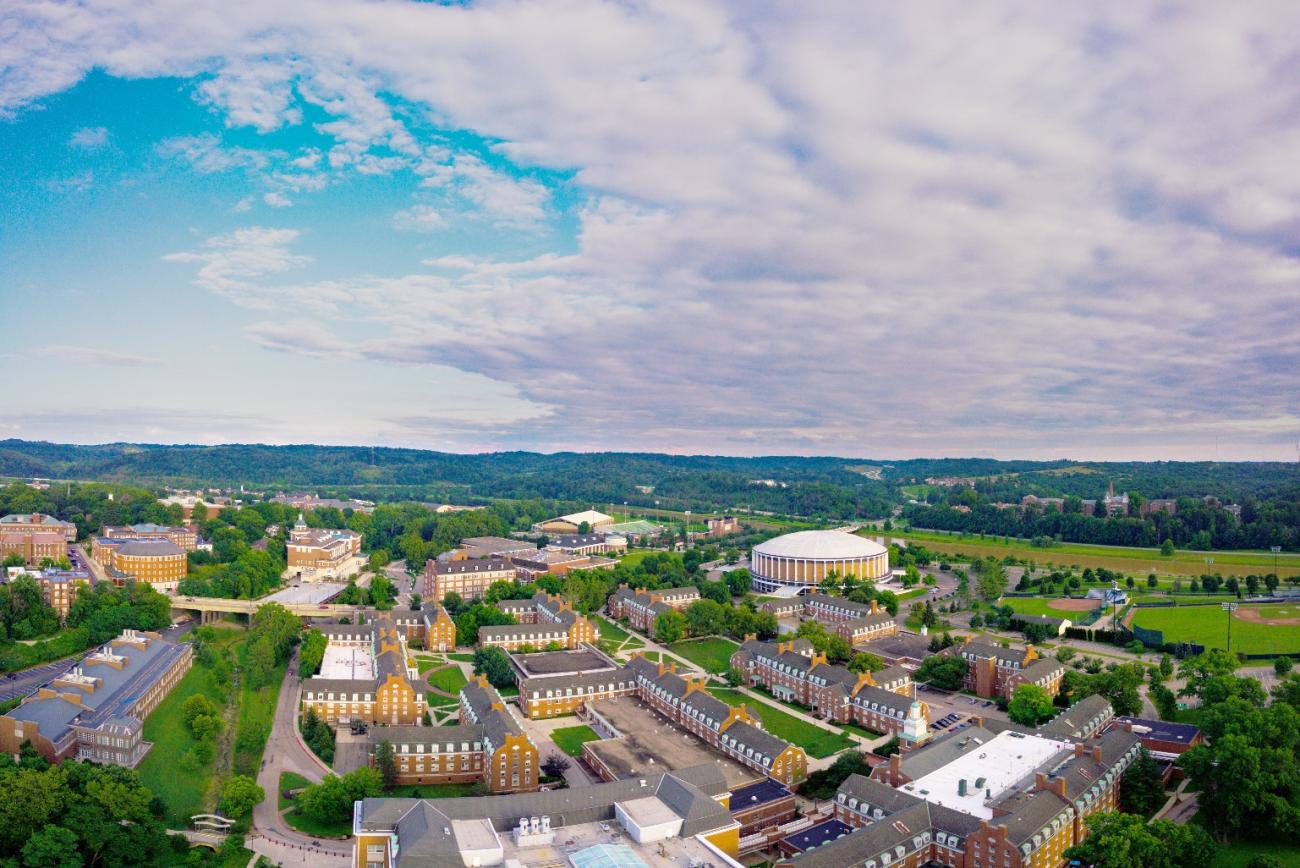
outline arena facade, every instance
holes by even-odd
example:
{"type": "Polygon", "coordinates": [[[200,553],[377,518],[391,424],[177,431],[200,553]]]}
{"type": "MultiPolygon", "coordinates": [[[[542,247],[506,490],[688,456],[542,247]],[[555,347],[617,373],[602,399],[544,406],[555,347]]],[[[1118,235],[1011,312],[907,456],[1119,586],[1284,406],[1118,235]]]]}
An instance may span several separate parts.
{"type": "Polygon", "coordinates": [[[833,570],[841,577],[851,575],[863,580],[877,581],[889,575],[888,550],[872,540],[837,530],[808,530],[779,536],[755,546],[750,557],[754,592],[787,595],[815,591],[833,570]]]}

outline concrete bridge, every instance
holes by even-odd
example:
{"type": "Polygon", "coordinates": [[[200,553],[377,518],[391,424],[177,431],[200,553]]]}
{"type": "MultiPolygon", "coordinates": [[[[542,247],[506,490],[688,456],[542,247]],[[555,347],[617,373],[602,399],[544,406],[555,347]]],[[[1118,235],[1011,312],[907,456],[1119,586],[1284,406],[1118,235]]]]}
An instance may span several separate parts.
{"type": "Polygon", "coordinates": [[[252,615],[260,606],[275,601],[296,616],[307,618],[335,618],[355,615],[359,607],[353,605],[301,602],[286,602],[263,599],[253,600],[202,597],[178,595],[170,599],[173,611],[197,612],[200,616],[200,623],[206,624],[220,619],[221,615],[230,614],[252,615]]]}

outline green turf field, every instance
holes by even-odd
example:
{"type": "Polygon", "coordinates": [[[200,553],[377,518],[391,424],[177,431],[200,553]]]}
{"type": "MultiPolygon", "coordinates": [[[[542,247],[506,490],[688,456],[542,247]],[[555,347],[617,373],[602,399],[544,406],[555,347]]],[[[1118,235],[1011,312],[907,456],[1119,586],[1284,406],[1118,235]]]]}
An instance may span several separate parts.
{"type": "Polygon", "coordinates": [[[707,638],[683,640],[667,646],[668,650],[694,663],[710,673],[726,673],[730,667],[730,657],[739,647],[738,643],[722,637],[707,637],[707,638]]]}
{"type": "MultiPolygon", "coordinates": [[[[1165,642],[1197,642],[1209,647],[1228,648],[1228,616],[1218,605],[1197,607],[1186,606],[1138,609],[1133,624],[1146,628],[1163,630],[1165,642]]],[[[1269,625],[1247,621],[1234,616],[1231,626],[1231,651],[1254,654],[1300,651],[1300,625],[1269,625]]],[[[1258,610],[1267,618],[1300,618],[1300,603],[1246,606],[1241,607],[1258,610]]]]}
{"type": "Polygon", "coordinates": [[[761,719],[764,729],[778,737],[802,747],[809,756],[819,758],[829,756],[854,744],[844,733],[834,733],[806,722],[769,705],[745,696],[731,689],[709,687],[708,691],[732,706],[746,705],[751,714],[761,719]]]}
{"type": "Polygon", "coordinates": [[[599,628],[600,634],[603,639],[613,640],[621,642],[629,637],[628,633],[618,625],[604,617],[594,614],[591,618],[599,628]]]}
{"type": "Polygon", "coordinates": [[[599,736],[589,727],[584,725],[560,728],[553,731],[551,737],[557,746],[570,756],[576,757],[581,754],[582,745],[587,741],[599,740],[599,736]]]}

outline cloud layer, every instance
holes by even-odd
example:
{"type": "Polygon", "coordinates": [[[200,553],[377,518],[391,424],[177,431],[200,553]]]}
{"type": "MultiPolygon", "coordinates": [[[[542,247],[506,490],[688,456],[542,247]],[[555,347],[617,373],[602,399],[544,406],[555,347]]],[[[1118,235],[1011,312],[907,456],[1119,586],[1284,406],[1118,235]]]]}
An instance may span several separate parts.
{"type": "Polygon", "coordinates": [[[445,228],[448,196],[472,209],[484,231],[534,229],[549,215],[554,189],[422,134],[428,123],[476,131],[513,165],[570,173],[581,200],[576,246],[509,263],[443,255],[415,274],[295,281],[312,254],[297,230],[248,227],[169,257],[196,266],[198,284],[268,315],[245,333],[260,346],[316,357],[344,352],[392,365],[452,365],[511,385],[555,413],[502,435],[502,443],[549,447],[868,454],[1206,455],[1220,439],[1238,456],[1281,457],[1300,429],[1300,173],[1296,169],[1300,80],[1294,50],[1300,8],[1286,2],[1182,9],[1154,3],[1072,7],[1013,4],[789,4],[538,2],[435,4],[343,2],[308,8],[263,2],[193,2],[19,2],[0,77],[0,111],[17,113],[98,66],[119,77],[185,76],[228,125],[271,132],[323,111],[329,149],[297,154],[229,148],[210,136],[174,139],[160,150],[201,172],[245,171],[260,179],[265,203],[286,206],[346,173],[412,173],[412,205],[390,217],[394,228],[426,234],[445,228]]]}

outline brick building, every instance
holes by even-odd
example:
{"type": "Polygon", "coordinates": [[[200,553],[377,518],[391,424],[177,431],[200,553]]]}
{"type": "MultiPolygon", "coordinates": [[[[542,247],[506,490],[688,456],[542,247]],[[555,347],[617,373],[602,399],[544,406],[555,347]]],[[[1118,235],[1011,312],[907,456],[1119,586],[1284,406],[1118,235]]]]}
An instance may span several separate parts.
{"type": "Polygon", "coordinates": [[[785,786],[767,777],[766,779],[733,790],[731,794],[730,809],[732,816],[741,826],[740,833],[742,837],[791,821],[796,817],[796,801],[793,792],[785,786]]]}
{"type": "Polygon", "coordinates": [[[189,527],[173,527],[147,523],[125,526],[105,526],[101,532],[101,537],[109,539],[166,539],[188,552],[197,549],[199,540],[197,532],[189,527]]]}
{"type": "Polygon", "coordinates": [[[517,573],[515,565],[507,558],[473,559],[440,561],[433,558],[426,562],[422,583],[422,595],[428,600],[441,603],[449,593],[456,592],[464,601],[480,599],[492,584],[499,581],[515,582],[517,573]]]}
{"type": "Polygon", "coordinates": [[[799,782],[807,776],[807,758],[804,750],[762,730],[760,721],[749,713],[746,708],[729,706],[708,692],[704,681],[685,678],[676,673],[676,665],[655,664],[639,654],[631,659],[624,669],[636,679],[638,696],[652,708],[676,726],[696,736],[715,749],[742,764],[786,785],[799,782]]]}
{"type": "Polygon", "coordinates": [[[538,788],[540,774],[538,749],[515,719],[497,691],[481,675],[461,689],[459,716],[462,724],[477,726],[481,729],[485,769],[485,781],[493,793],[532,791],[538,788]]]}
{"type": "Polygon", "coordinates": [[[627,538],[619,535],[607,533],[590,533],[586,534],[567,534],[554,537],[547,543],[546,548],[550,550],[579,555],[604,554],[618,554],[626,551],[628,546],[627,538]]]}
{"type": "Polygon", "coordinates": [[[0,533],[44,533],[49,532],[61,534],[67,542],[75,542],[77,535],[76,525],[71,522],[63,521],[49,515],[41,513],[19,513],[0,516],[0,533]]]}
{"type": "Polygon", "coordinates": [[[590,672],[555,677],[527,678],[519,681],[519,705],[528,718],[544,718],[576,713],[581,706],[601,700],[635,693],[637,689],[635,678],[625,669],[620,668],[612,671],[590,672]]]}
{"type": "Polygon", "coordinates": [[[103,567],[114,584],[121,586],[130,580],[146,583],[162,591],[175,591],[179,583],[188,574],[188,558],[185,550],[169,540],[162,538],[142,538],[130,539],[97,537],[92,540],[92,558],[103,567]]]}
{"type": "Polygon", "coordinates": [[[893,617],[874,600],[866,604],[822,593],[812,593],[787,599],[768,601],[761,608],[779,617],[798,617],[817,621],[827,625],[853,645],[857,645],[898,634],[897,625],[893,617]]]}
{"type": "MultiPolygon", "coordinates": [[[[915,688],[910,672],[900,667],[889,667],[874,673],[854,673],[842,666],[828,664],[825,654],[816,654],[807,639],[799,639],[781,643],[759,642],[751,635],[731,657],[731,666],[741,672],[747,684],[763,687],[779,699],[796,702],[809,707],[814,715],[841,723],[851,722],[881,733],[904,734],[914,702],[915,688]]],[[[920,702],[918,710],[928,723],[929,707],[920,702]]]]}
{"type": "Polygon", "coordinates": [[[38,565],[47,560],[55,562],[62,561],[67,558],[67,539],[62,533],[51,531],[29,531],[6,530],[0,532],[0,561],[16,554],[28,565],[38,565]]]}
{"type": "Polygon", "coordinates": [[[192,663],[191,645],[170,643],[155,633],[126,630],[122,635],[86,656],[81,663],[49,682],[0,719],[0,753],[16,754],[27,740],[51,763],[70,758],[135,767],[153,745],[141,739],[142,722],[188,671],[192,663]]]}
{"type": "Polygon", "coordinates": [[[354,559],[360,556],[362,535],[353,531],[344,529],[309,528],[306,523],[301,513],[290,533],[286,546],[287,572],[302,580],[313,581],[343,577],[355,567],[354,559]]]}
{"type": "Polygon", "coordinates": [[[1022,648],[1007,648],[967,640],[964,644],[951,647],[939,653],[960,655],[968,663],[968,669],[963,681],[963,689],[972,691],[982,697],[990,698],[1001,696],[1009,699],[1019,684],[1035,684],[1054,696],[1059,692],[1065,669],[1064,665],[1054,660],[1041,657],[1032,644],[1022,648]]]}
{"type": "Polygon", "coordinates": [[[626,618],[633,628],[643,632],[651,631],[659,614],[670,611],[681,611],[700,598],[699,590],[695,586],[638,591],[623,583],[608,599],[606,608],[611,617],[618,619],[626,618]]]}
{"type": "Polygon", "coordinates": [[[574,611],[570,603],[560,596],[539,593],[528,601],[509,601],[516,604],[502,611],[509,611],[521,620],[520,624],[483,626],[479,628],[478,642],[483,646],[496,646],[512,651],[530,648],[538,650],[552,646],[575,648],[584,643],[594,643],[598,636],[598,627],[582,615],[574,611]]]}
{"type": "Polygon", "coordinates": [[[329,639],[320,674],[303,681],[301,696],[303,712],[311,708],[328,724],[339,725],[354,721],[395,726],[420,724],[427,709],[425,693],[418,686],[418,671],[408,654],[405,636],[388,617],[363,625],[324,625],[319,628],[329,639]]]}

